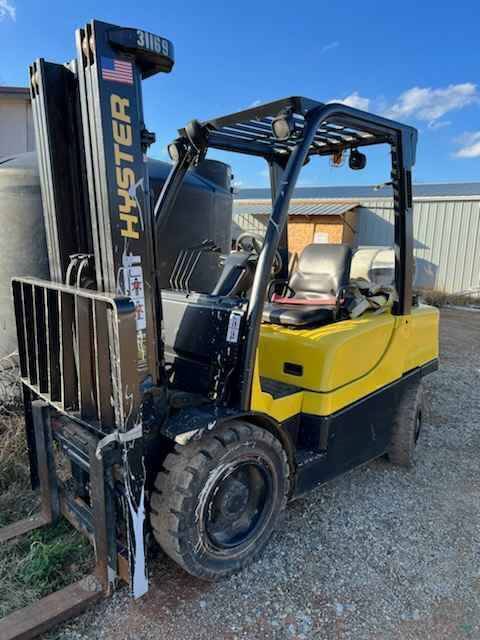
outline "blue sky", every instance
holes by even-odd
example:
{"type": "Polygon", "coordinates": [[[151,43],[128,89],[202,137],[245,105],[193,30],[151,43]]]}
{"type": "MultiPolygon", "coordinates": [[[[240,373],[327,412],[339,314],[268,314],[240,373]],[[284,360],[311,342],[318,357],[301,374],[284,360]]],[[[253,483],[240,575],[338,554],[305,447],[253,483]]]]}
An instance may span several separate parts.
{"type": "MultiPolygon", "coordinates": [[[[219,0],[160,2],[112,2],[41,0],[0,0],[0,85],[26,85],[28,63],[40,56],[56,61],[66,61],[74,56],[74,29],[93,17],[124,26],[142,27],[174,41],[177,61],[172,74],[153,77],[143,84],[147,126],[158,135],[151,155],[166,159],[165,146],[175,135],[176,129],[194,117],[203,119],[288,95],[303,95],[325,101],[339,100],[402,120],[417,127],[420,133],[415,178],[416,182],[480,181],[480,49],[478,45],[479,0],[457,0],[449,3],[427,0],[412,2],[305,0],[299,4],[265,0],[231,3],[219,0]]],[[[311,162],[300,178],[303,185],[375,184],[388,178],[387,156],[384,149],[370,149],[368,168],[362,172],[331,168],[325,159],[311,162]]],[[[230,156],[238,186],[266,186],[266,172],[262,161],[230,156]]]]}

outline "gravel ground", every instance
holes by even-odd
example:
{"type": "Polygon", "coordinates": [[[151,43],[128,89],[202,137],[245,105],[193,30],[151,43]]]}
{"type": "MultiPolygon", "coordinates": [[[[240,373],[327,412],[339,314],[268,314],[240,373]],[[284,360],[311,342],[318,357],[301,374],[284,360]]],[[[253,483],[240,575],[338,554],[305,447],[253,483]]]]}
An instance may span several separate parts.
{"type": "Polygon", "coordinates": [[[427,402],[430,407],[417,454],[417,465],[412,471],[395,468],[382,459],[351,472],[290,505],[279,528],[262,559],[242,573],[220,583],[210,584],[191,578],[163,556],[157,560],[150,593],[140,602],[133,602],[123,590],[54,635],[58,640],[126,640],[167,639],[171,640],[234,639],[402,640],[419,639],[451,640],[480,639],[480,479],[479,474],[480,428],[480,313],[457,309],[442,311],[441,334],[441,370],[427,379],[427,402]]]}

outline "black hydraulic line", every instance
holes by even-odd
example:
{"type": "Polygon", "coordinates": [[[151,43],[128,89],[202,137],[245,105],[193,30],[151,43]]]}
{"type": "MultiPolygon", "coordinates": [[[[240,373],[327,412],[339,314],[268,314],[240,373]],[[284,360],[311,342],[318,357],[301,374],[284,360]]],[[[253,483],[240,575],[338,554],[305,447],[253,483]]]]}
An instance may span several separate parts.
{"type": "MultiPolygon", "coordinates": [[[[275,155],[268,161],[271,189],[271,200],[273,205],[278,194],[280,185],[282,180],[282,176],[288,159],[282,156],[275,155]]],[[[279,241],[279,245],[278,249],[282,258],[282,268],[280,273],[276,274],[276,278],[288,282],[289,277],[289,273],[288,269],[289,265],[288,246],[288,224],[285,224],[282,231],[279,241]]]]}
{"type": "MultiPolygon", "coordinates": [[[[162,248],[162,233],[173,209],[183,181],[187,172],[191,168],[196,156],[192,147],[188,145],[184,153],[172,168],[155,203],[153,210],[153,254],[154,264],[158,266],[162,248]]],[[[160,337],[162,331],[161,322],[162,315],[161,300],[161,287],[159,281],[159,272],[156,267],[155,280],[155,307],[157,322],[157,333],[160,337]]],[[[164,347],[163,342],[159,340],[157,344],[159,363],[164,363],[164,347]]],[[[161,366],[159,372],[161,382],[165,382],[165,373],[164,366],[161,366]]]]}
{"type": "Polygon", "coordinates": [[[195,159],[195,155],[192,148],[188,148],[176,164],[172,168],[165,182],[154,206],[154,214],[155,236],[158,239],[159,233],[167,222],[180,190],[181,186],[186,174],[191,167],[195,159]]]}
{"type": "Polygon", "coordinates": [[[398,301],[394,303],[392,312],[396,315],[406,315],[410,313],[412,305],[413,262],[413,246],[414,242],[413,229],[413,212],[411,171],[404,166],[403,157],[402,140],[399,134],[397,144],[392,145],[392,182],[394,213],[395,217],[394,226],[395,261],[395,280],[398,297],[398,301]]]}

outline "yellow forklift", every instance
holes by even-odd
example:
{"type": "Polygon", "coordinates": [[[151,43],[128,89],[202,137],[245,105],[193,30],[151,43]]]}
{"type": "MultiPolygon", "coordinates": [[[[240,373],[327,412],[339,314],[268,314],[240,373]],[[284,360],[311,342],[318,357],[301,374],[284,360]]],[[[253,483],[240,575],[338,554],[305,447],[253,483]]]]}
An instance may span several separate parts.
{"type": "MultiPolygon", "coordinates": [[[[422,379],[438,364],[438,311],[420,304],[413,294],[412,170],[418,133],[409,126],[341,104],[328,104],[301,97],[289,97],[215,119],[190,122],[168,147],[173,166],[157,198],[150,189],[146,153],[155,136],[144,127],[140,81],[173,67],[173,46],[168,40],[150,33],[94,21],[76,32],[77,57],[66,66],[39,59],[30,67],[31,85],[51,279],[14,278],[13,290],[33,487],[41,488],[42,512],[37,520],[22,521],[0,531],[1,543],[64,516],[94,543],[98,589],[80,585],[22,617],[19,624],[45,630],[48,610],[60,620],[125,579],[136,598],[148,591],[147,560],[154,541],[192,576],[216,579],[241,569],[261,553],[289,499],[385,453],[393,463],[411,465],[422,422],[422,379]],[[291,270],[288,251],[288,209],[301,169],[317,157],[347,154],[351,169],[363,169],[367,159],[361,149],[374,145],[390,145],[394,208],[395,284],[384,288],[351,278],[352,247],[314,244],[306,247],[291,270]],[[222,270],[211,291],[195,291],[190,284],[204,254],[219,252],[209,241],[179,253],[167,289],[160,265],[175,228],[175,205],[190,170],[201,167],[210,149],[264,158],[270,171],[272,206],[264,237],[242,233],[233,252],[221,254],[222,270]]],[[[0,630],[13,628],[6,618],[0,630]]],[[[191,217],[199,215],[192,202],[191,217]]]]}

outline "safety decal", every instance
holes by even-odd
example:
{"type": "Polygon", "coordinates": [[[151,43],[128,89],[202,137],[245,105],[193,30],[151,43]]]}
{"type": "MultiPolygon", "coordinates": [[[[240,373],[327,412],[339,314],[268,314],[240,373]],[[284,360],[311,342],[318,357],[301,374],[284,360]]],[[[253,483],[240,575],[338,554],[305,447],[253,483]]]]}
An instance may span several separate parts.
{"type": "Polygon", "coordinates": [[[131,85],[133,84],[133,67],[131,62],[104,57],[102,55],[101,62],[101,70],[103,79],[131,85]]]}
{"type": "Polygon", "coordinates": [[[237,313],[233,312],[230,315],[227,333],[226,340],[230,343],[237,343],[238,341],[239,332],[241,321],[241,315],[237,313]]]}

